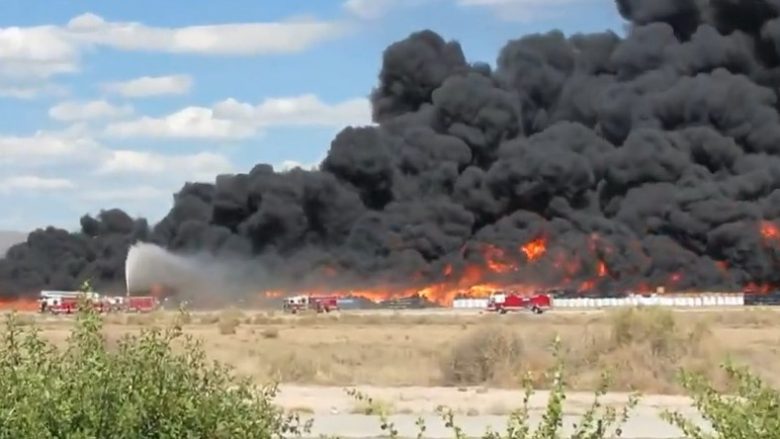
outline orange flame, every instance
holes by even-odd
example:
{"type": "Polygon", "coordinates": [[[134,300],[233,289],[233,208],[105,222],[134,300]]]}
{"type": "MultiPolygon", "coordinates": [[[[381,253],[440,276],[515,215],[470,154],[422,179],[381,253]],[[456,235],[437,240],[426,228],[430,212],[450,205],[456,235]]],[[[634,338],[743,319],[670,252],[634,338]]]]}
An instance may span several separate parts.
{"type": "Polygon", "coordinates": [[[538,238],[526,244],[521,247],[521,251],[525,254],[529,262],[533,262],[538,260],[545,254],[546,250],[546,240],[543,238],[538,238]]]}
{"type": "Polygon", "coordinates": [[[777,226],[773,223],[768,221],[762,221],[760,227],[760,232],[766,241],[776,241],[780,240],[780,231],[777,226]]]}
{"type": "Polygon", "coordinates": [[[14,299],[6,300],[0,299],[0,310],[5,311],[37,311],[39,308],[39,304],[37,300],[33,299],[23,299],[14,299]]]}
{"type": "Polygon", "coordinates": [[[487,265],[492,272],[499,273],[505,273],[516,270],[516,267],[510,263],[506,262],[506,254],[504,250],[492,245],[486,245],[484,248],[483,255],[487,265]]]}

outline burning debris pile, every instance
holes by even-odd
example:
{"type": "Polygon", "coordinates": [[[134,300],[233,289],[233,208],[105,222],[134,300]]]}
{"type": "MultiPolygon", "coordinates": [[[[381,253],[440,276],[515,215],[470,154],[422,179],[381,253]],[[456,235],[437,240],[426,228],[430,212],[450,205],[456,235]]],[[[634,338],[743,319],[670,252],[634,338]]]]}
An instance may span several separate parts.
{"type": "Polygon", "coordinates": [[[0,289],[6,296],[31,294],[41,288],[72,288],[88,275],[104,286],[124,287],[123,266],[130,242],[153,242],[179,254],[203,253],[247,262],[232,278],[248,291],[338,291],[379,300],[418,294],[443,303],[466,291],[478,295],[500,285],[522,288],[559,287],[588,293],[654,289],[768,289],[780,284],[780,123],[777,91],[780,84],[780,2],[773,0],[619,0],[616,5],[631,25],[624,38],[610,32],[567,36],[558,31],[524,36],[508,42],[498,53],[496,67],[468,62],[458,42],[448,42],[432,31],[421,31],[389,46],[384,53],[378,85],[372,94],[374,127],[347,127],[335,137],[318,171],[277,172],[261,163],[245,174],[219,176],[214,183],[186,183],[176,195],[170,213],[154,227],[114,209],[83,220],[80,234],[51,229],[37,231],[0,261],[0,289]]]}

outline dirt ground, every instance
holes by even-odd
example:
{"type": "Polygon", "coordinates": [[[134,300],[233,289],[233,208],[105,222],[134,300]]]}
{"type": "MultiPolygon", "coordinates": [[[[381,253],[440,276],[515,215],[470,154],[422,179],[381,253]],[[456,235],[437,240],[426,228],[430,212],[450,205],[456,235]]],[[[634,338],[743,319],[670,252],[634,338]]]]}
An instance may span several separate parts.
{"type": "MultiPolygon", "coordinates": [[[[360,386],[347,388],[297,385],[280,385],[277,403],[288,410],[319,415],[324,414],[375,414],[381,410],[393,414],[436,414],[437,407],[444,406],[451,408],[457,414],[468,416],[480,416],[485,415],[502,416],[507,415],[523,403],[523,390],[499,389],[480,387],[396,387],[360,386]],[[347,390],[356,390],[363,394],[372,398],[372,402],[359,401],[348,394],[347,390]]],[[[679,410],[693,413],[690,399],[684,396],[670,395],[644,395],[633,412],[643,414],[655,414],[662,409],[679,410]]],[[[593,403],[593,394],[589,392],[572,392],[567,395],[564,412],[571,415],[583,414],[593,403]]],[[[549,391],[536,391],[530,401],[529,405],[530,411],[543,411],[549,396],[549,391]]],[[[622,406],[628,401],[629,393],[615,392],[605,396],[602,401],[605,405],[622,406]]]]}
{"type": "MultiPolygon", "coordinates": [[[[706,312],[679,312],[649,309],[600,312],[551,312],[543,315],[521,314],[504,316],[471,314],[402,314],[398,312],[379,315],[345,312],[326,315],[285,316],[274,312],[244,312],[237,310],[191,314],[185,331],[203,340],[208,355],[235,367],[238,373],[251,376],[259,383],[277,380],[286,385],[313,386],[447,387],[516,388],[524,371],[533,371],[536,387],[544,389],[546,382],[542,374],[554,364],[551,347],[555,335],[560,335],[570,389],[585,391],[595,389],[604,368],[611,371],[614,390],[637,389],[645,393],[673,394],[682,392],[675,380],[679,366],[704,372],[716,379],[720,377],[718,365],[729,355],[751,367],[774,384],[780,384],[780,376],[772,373],[780,362],[780,313],[772,309],[711,310],[706,312]]],[[[144,315],[110,315],[105,317],[105,330],[109,340],[115,340],[123,334],[170,322],[175,313],[157,312],[144,315]]],[[[31,315],[26,318],[39,322],[45,336],[56,342],[63,342],[69,333],[72,317],[31,315]]],[[[495,400],[475,409],[481,411],[500,411],[495,400]]]]}

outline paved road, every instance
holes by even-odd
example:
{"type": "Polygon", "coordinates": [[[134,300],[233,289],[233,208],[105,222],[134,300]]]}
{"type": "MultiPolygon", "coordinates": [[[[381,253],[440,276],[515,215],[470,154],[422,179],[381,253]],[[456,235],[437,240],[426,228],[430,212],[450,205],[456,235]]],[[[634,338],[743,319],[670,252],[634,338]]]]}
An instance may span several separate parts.
{"type": "MultiPolygon", "coordinates": [[[[335,415],[315,415],[313,429],[309,436],[314,437],[321,435],[337,436],[347,439],[362,439],[379,437],[386,433],[381,430],[378,417],[348,414],[339,414],[335,415]]],[[[625,424],[621,438],[634,439],[684,439],[682,433],[662,420],[652,415],[636,415],[625,424]]],[[[473,438],[481,437],[488,428],[499,433],[505,429],[507,417],[503,416],[461,416],[456,418],[456,422],[467,436],[473,438]]],[[[455,437],[454,433],[446,427],[440,418],[435,415],[423,415],[427,428],[423,436],[427,439],[451,439],[455,437]]],[[[409,438],[416,438],[419,431],[415,424],[417,416],[413,415],[396,415],[388,418],[395,423],[400,437],[409,438]]],[[[580,418],[572,415],[564,418],[564,431],[572,432],[571,425],[580,418]]],[[[540,415],[531,415],[531,421],[535,426],[540,420],[540,415]]]]}

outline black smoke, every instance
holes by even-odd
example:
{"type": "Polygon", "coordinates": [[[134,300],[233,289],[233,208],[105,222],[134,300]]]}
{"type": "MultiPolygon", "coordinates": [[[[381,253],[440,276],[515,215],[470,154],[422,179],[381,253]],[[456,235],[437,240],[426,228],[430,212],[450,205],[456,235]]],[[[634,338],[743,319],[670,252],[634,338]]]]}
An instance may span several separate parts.
{"type": "Polygon", "coordinates": [[[372,92],[374,127],[347,127],[336,136],[318,171],[275,172],[269,165],[259,164],[246,174],[222,175],[212,183],[186,183],[175,196],[172,210],[154,227],[114,209],[82,218],[80,234],[50,228],[33,232],[27,242],[13,247],[0,263],[0,289],[5,295],[34,293],[41,288],[73,288],[88,276],[104,287],[124,288],[124,256],[133,241],[153,242],[182,254],[199,252],[248,262],[267,274],[256,289],[314,284],[357,288],[375,285],[422,285],[462,277],[473,264],[484,266],[486,244],[503,251],[503,258],[529,267],[503,274],[506,280],[578,285],[595,277],[597,290],[616,290],[645,285],[708,289],[736,289],[749,283],[780,285],[780,247],[775,239],[762,237],[762,224],[780,219],[780,0],[618,0],[615,5],[629,24],[624,37],[611,32],[566,36],[559,31],[523,36],[509,42],[498,52],[496,67],[468,61],[459,44],[426,29],[389,46],[383,54],[378,86],[372,92]],[[534,263],[519,248],[533,239],[546,239],[548,252],[534,263]]]}

